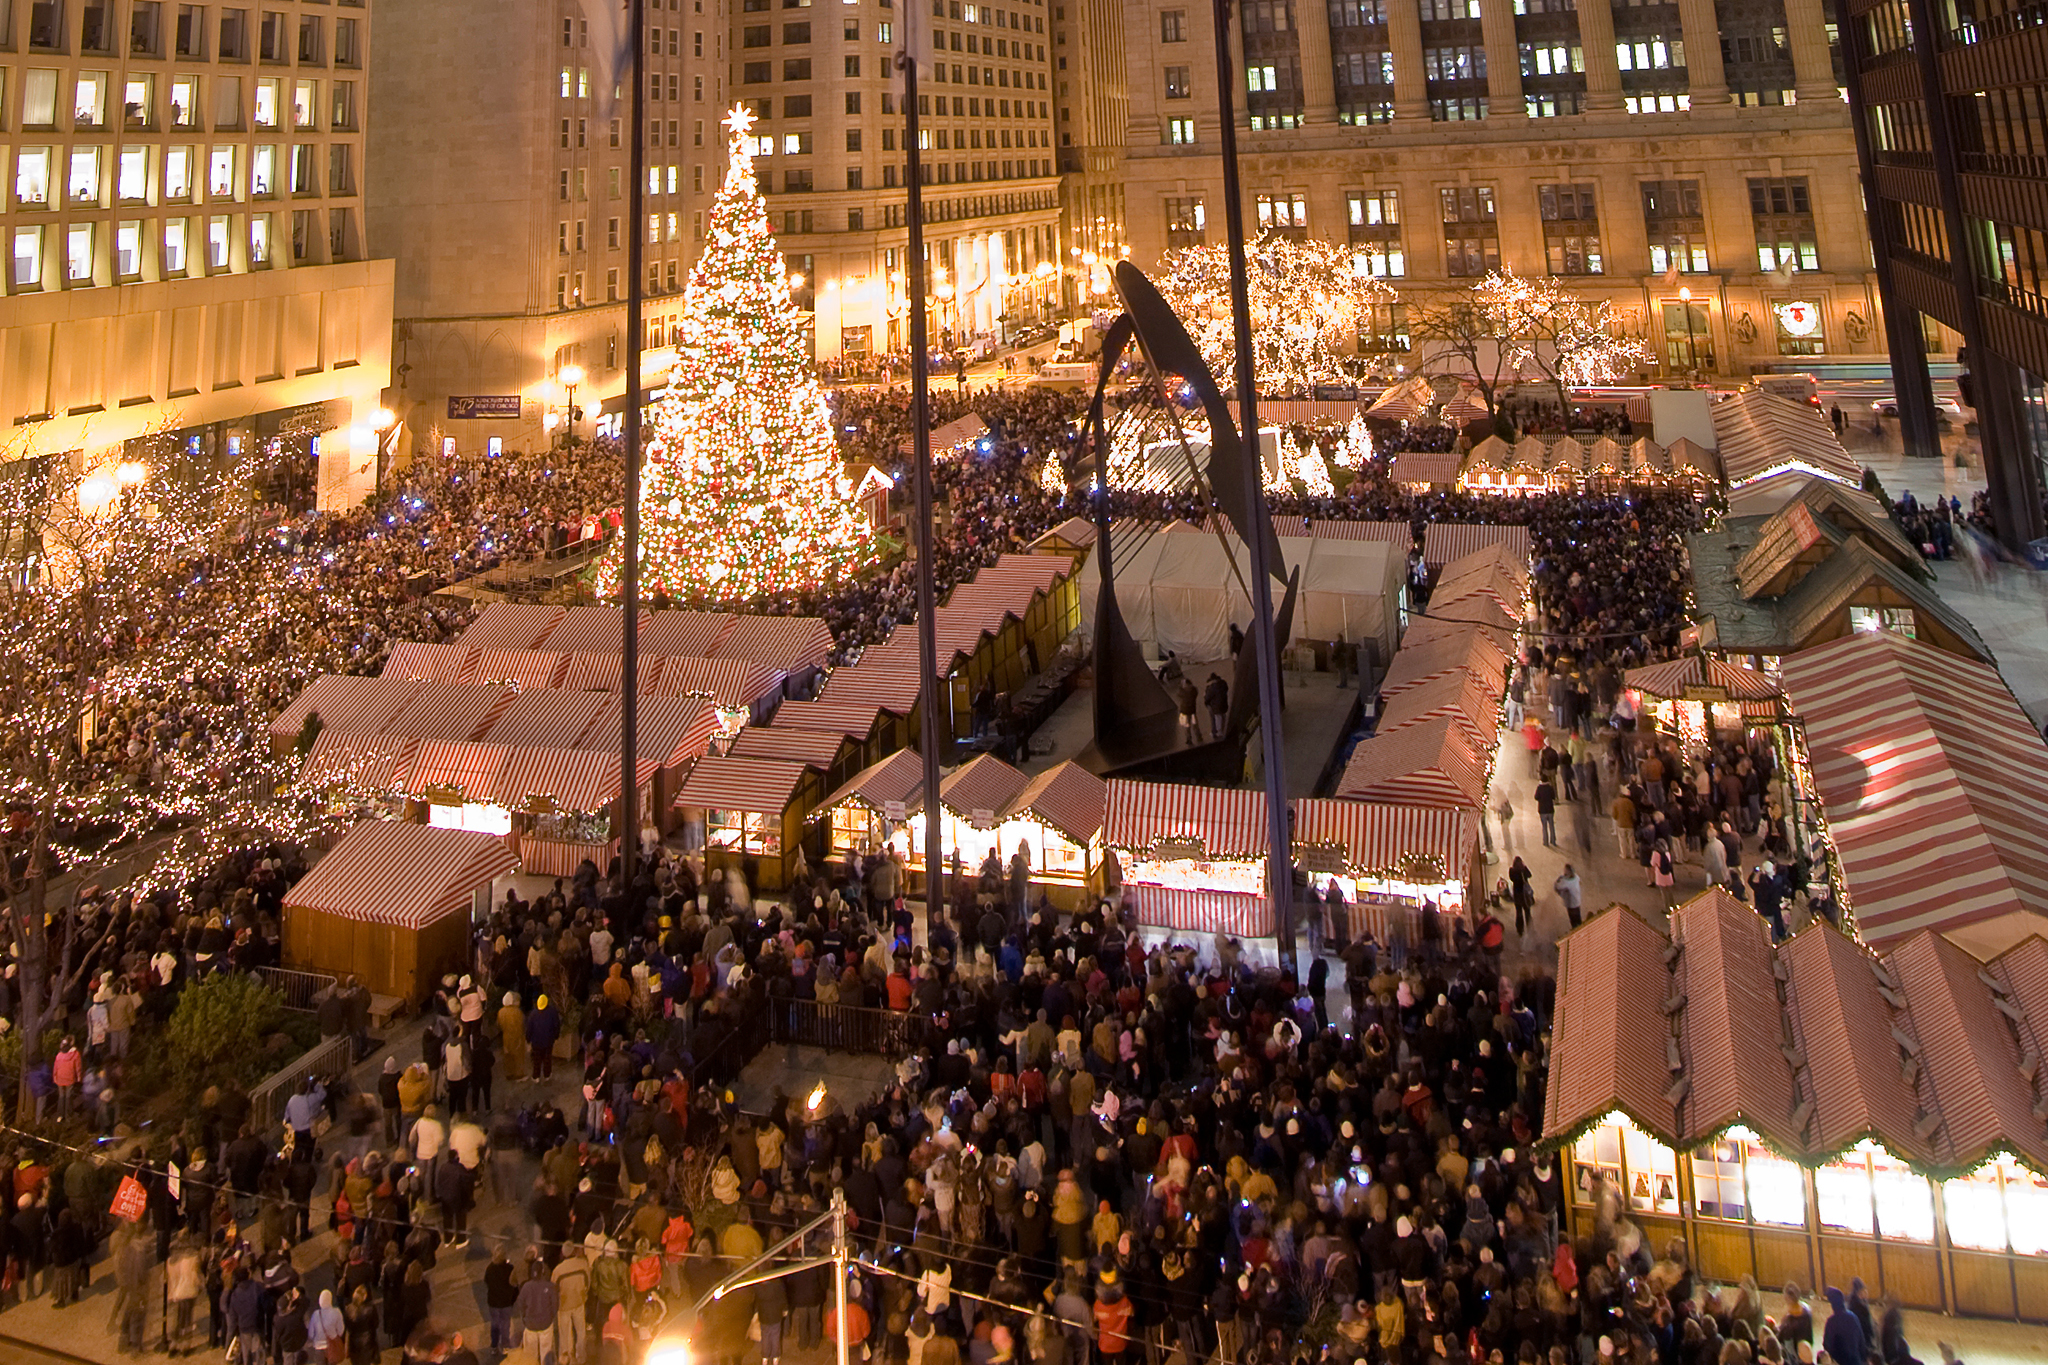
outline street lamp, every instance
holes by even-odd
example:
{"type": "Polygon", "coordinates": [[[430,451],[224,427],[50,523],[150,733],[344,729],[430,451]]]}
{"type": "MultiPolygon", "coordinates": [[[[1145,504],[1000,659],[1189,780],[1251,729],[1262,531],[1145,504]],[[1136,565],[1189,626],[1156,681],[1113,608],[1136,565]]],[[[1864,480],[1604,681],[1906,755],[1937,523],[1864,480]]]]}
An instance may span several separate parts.
{"type": "Polygon", "coordinates": [[[1680,286],[1679,295],[1686,325],[1688,348],[1688,378],[1697,378],[1697,361],[1695,341],[1695,332],[1691,310],[1692,291],[1686,286],[1680,286]]]}
{"type": "MultiPolygon", "coordinates": [[[[586,378],[584,368],[577,364],[572,363],[562,367],[557,373],[557,380],[566,392],[565,414],[564,418],[566,447],[574,449],[576,424],[582,414],[576,404],[576,391],[586,378]]],[[[637,395],[628,395],[628,402],[636,401],[637,395]]]]}

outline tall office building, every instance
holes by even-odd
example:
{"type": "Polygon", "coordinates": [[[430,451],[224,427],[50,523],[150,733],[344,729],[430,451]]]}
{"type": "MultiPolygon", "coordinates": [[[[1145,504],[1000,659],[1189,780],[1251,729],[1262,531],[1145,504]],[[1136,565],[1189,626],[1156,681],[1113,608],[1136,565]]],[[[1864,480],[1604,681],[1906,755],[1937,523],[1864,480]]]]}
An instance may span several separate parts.
{"type": "Polygon", "coordinates": [[[1844,42],[1869,212],[1907,450],[1938,455],[1936,415],[1921,338],[1936,323],[1960,333],[1967,348],[1963,398],[1975,408],[1993,511],[2001,539],[2014,549],[2043,534],[2044,460],[2048,460],[2044,384],[2048,384],[2048,36],[2038,7],[1994,0],[1847,0],[1844,42]]]}
{"type": "Polygon", "coordinates": [[[371,13],[361,0],[270,0],[262,6],[146,0],[0,0],[0,156],[11,173],[0,216],[8,257],[0,346],[0,459],[64,455],[86,469],[138,454],[222,465],[253,443],[276,440],[295,455],[276,492],[296,503],[348,506],[375,486],[379,394],[389,380],[393,266],[365,251],[361,206],[371,13]]]}
{"type": "MultiPolygon", "coordinates": [[[[1361,265],[1412,299],[1444,296],[1495,267],[1566,278],[1575,292],[1611,300],[1663,369],[1734,375],[1826,357],[1880,357],[1883,346],[1849,118],[1822,0],[1582,0],[1244,0],[1230,35],[1248,226],[1351,244],[1361,265]]],[[[1195,0],[1135,0],[1123,7],[1130,76],[1130,123],[1123,167],[1133,260],[1150,267],[1166,249],[1222,237],[1213,7],[1195,0]]],[[[1368,344],[1408,345],[1406,305],[1396,305],[1368,344]]]]}
{"type": "Polygon", "coordinates": [[[1068,271],[1062,306],[1078,313],[1109,301],[1108,268],[1119,258],[1127,238],[1123,160],[1130,110],[1123,0],[1054,0],[1056,110],[1062,190],[1062,212],[1068,271]]]}
{"type": "Polygon", "coordinates": [[[646,345],[661,346],[681,311],[680,291],[698,251],[706,215],[725,165],[727,0],[647,0],[644,57],[647,188],[644,223],[632,222],[628,194],[631,108],[625,62],[608,71],[605,34],[578,0],[410,0],[380,15],[381,52],[372,83],[381,114],[371,122],[370,231],[374,247],[397,258],[394,406],[431,447],[452,438],[471,448],[499,436],[515,448],[546,444],[569,415],[571,378],[581,438],[615,425],[624,408],[629,233],[645,233],[646,345]]]}
{"type": "MultiPolygon", "coordinates": [[[[756,112],[756,171],[802,301],[815,312],[815,353],[820,360],[897,352],[909,344],[905,292],[907,248],[903,81],[892,60],[902,41],[896,0],[737,0],[733,67],[736,94],[756,112]]],[[[932,73],[920,81],[931,336],[935,345],[956,345],[1053,318],[1060,289],[1059,186],[1053,132],[1048,0],[964,3],[960,0],[899,0],[932,6],[929,22],[938,50],[932,73]]]]}

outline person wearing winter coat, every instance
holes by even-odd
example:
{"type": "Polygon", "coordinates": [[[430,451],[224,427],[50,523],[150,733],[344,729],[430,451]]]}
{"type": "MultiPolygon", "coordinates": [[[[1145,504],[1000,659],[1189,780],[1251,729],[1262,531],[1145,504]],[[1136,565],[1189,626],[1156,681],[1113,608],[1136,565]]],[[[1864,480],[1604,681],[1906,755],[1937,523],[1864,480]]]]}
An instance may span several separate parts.
{"type": "Polygon", "coordinates": [[[1831,1311],[1823,1330],[1822,1345],[1831,1360],[1846,1365],[1861,1365],[1867,1358],[1868,1342],[1861,1323],[1848,1307],[1845,1296],[1840,1289],[1829,1285],[1825,1292],[1831,1311]]]}

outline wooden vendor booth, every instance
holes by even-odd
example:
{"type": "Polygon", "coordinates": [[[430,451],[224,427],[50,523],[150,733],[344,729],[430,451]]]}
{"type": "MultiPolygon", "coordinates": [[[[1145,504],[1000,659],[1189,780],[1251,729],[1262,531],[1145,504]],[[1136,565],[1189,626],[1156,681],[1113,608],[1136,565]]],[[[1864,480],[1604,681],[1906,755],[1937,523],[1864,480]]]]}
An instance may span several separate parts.
{"type": "Polygon", "coordinates": [[[1107,782],[1105,840],[1117,858],[1123,889],[1122,903],[1142,929],[1178,941],[1197,933],[1273,943],[1275,931],[1265,875],[1269,845],[1266,793],[1113,779],[1107,782]]]}
{"type": "Polygon", "coordinates": [[[471,918],[488,912],[496,879],[512,872],[517,860],[502,838],[478,832],[372,820],[354,828],[284,896],[283,960],[290,968],[356,976],[373,992],[417,1003],[444,974],[467,968],[471,918]]]}
{"type": "Polygon", "coordinates": [[[1881,957],[1822,922],[1774,949],[1766,926],[1749,906],[1712,889],[1673,912],[1669,938],[1624,905],[1596,914],[1562,940],[1543,1143],[1561,1149],[1573,1229],[1588,1234],[1603,1217],[1633,1221],[1655,1255],[1674,1237],[1684,1238],[1694,1271],[1711,1280],[1844,1286],[1854,1276],[1912,1309],[2048,1321],[2048,1102],[2040,1060],[2048,1046],[2048,943],[2036,935],[1983,964],[1932,930],[1899,940],[1881,957]]]}
{"type": "MultiPolygon", "coordinates": [[[[1325,903],[1310,910],[1324,917],[1324,933],[1331,934],[1326,897],[1334,884],[1348,908],[1351,937],[1369,929],[1382,944],[1398,933],[1409,943],[1421,943],[1427,914],[1463,919],[1481,866],[1477,810],[1434,808],[1342,799],[1307,798],[1295,801],[1294,857],[1308,875],[1310,891],[1325,903]]],[[[1440,926],[1448,941],[1449,924],[1440,926]]]]}
{"type": "Polygon", "coordinates": [[[694,841],[700,822],[707,871],[735,865],[745,868],[752,890],[775,892],[787,888],[809,815],[822,794],[822,775],[802,762],[711,755],[699,761],[677,795],[675,805],[683,816],[687,841],[694,841]]]}
{"type": "MultiPolygon", "coordinates": [[[[1006,866],[1021,844],[1030,862],[1032,893],[1044,892],[1056,907],[1072,910],[1091,903],[1103,890],[1105,783],[1070,761],[1031,778],[990,755],[981,755],[941,779],[942,845],[949,860],[957,849],[964,874],[974,876],[992,850],[1006,866]]],[[[828,853],[835,857],[892,847],[917,885],[922,886],[926,813],[922,798],[921,759],[906,750],[859,775],[832,795],[812,818],[824,822],[828,853]]]]}

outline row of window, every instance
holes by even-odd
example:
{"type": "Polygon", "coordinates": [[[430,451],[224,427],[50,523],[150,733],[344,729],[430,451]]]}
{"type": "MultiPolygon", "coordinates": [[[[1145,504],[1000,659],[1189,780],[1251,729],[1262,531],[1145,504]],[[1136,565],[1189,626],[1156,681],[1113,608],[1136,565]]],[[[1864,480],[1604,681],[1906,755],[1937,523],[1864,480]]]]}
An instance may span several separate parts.
{"type": "Polygon", "coordinates": [[[318,145],[190,146],[71,147],[23,146],[14,153],[13,206],[22,210],[50,209],[61,205],[96,208],[117,205],[191,203],[203,198],[215,202],[279,196],[319,196],[323,191],[322,160],[326,192],[342,197],[356,193],[352,143],[332,143],[323,150],[318,145]]]}
{"type": "MultiPolygon", "coordinates": [[[[10,288],[16,294],[273,268],[277,261],[282,214],[265,212],[200,217],[16,226],[11,231],[10,288]]],[[[361,253],[354,216],[349,209],[333,209],[326,213],[326,245],[330,262],[354,259],[361,253]]],[[[290,214],[290,252],[294,263],[312,263],[322,240],[320,211],[300,210],[290,214]]]]}
{"type": "MultiPolygon", "coordinates": [[[[1747,185],[1759,270],[1818,270],[1817,226],[1805,177],[1754,177],[1747,185]]],[[[1656,272],[1698,273],[1710,269],[1700,185],[1696,180],[1644,181],[1640,186],[1643,225],[1648,238],[1647,269],[1656,272]]],[[[1537,186],[1537,208],[1543,227],[1548,271],[1554,275],[1606,274],[1594,185],[1586,182],[1537,186]]],[[[1497,206],[1491,186],[1461,186],[1438,191],[1448,276],[1475,277],[1500,266],[1497,206]]],[[[1398,190],[1348,193],[1348,229],[1353,243],[1377,243],[1360,263],[1360,273],[1390,276],[1405,275],[1398,190]]],[[[1257,194],[1257,227],[1303,236],[1310,226],[1304,192],[1257,194]]],[[[1205,239],[1205,212],[1201,198],[1181,196],[1165,200],[1169,248],[1197,245],[1205,239]]],[[[2009,260],[2027,256],[2025,246],[2007,248],[2009,260]]]]}
{"type": "MultiPolygon", "coordinates": [[[[1736,1129],[1721,1140],[1681,1155],[1629,1124],[1608,1122],[1584,1135],[1573,1148],[1573,1196],[1578,1204],[1594,1203],[1597,1183],[1603,1183],[1635,1213],[1790,1228],[1813,1226],[1834,1232],[1932,1245],[1936,1238],[1935,1185],[1871,1141],[1810,1172],[1813,1198],[1809,1209],[1806,1168],[1776,1155],[1744,1130],[1736,1129]]],[[[2048,1254],[2048,1179],[2003,1156],[1964,1176],[1939,1183],[1948,1243],[1959,1248],[2033,1255],[2048,1254]]]]}
{"type": "MultiPolygon", "coordinates": [[[[112,55],[119,51],[134,59],[181,58],[227,62],[248,61],[253,33],[258,58],[265,63],[326,66],[359,67],[362,55],[359,21],[348,16],[334,19],[330,45],[327,17],[317,14],[301,14],[295,27],[286,12],[219,7],[216,23],[208,5],[133,0],[125,33],[119,28],[112,0],[30,0],[27,43],[32,51],[112,55]]],[[[361,8],[361,0],[338,0],[347,7],[361,8]]],[[[0,20],[7,17],[9,7],[0,5],[0,20]]]]}
{"type": "Polygon", "coordinates": [[[129,73],[117,80],[107,71],[84,71],[68,78],[54,68],[27,68],[20,73],[21,101],[18,126],[25,130],[57,130],[65,92],[69,94],[70,127],[76,131],[104,131],[115,117],[125,131],[202,130],[208,124],[216,131],[278,128],[288,106],[291,127],[296,130],[320,130],[324,113],[327,127],[351,131],[358,125],[357,81],[328,81],[329,99],[323,106],[320,79],[257,78],[251,86],[253,100],[245,109],[243,77],[179,75],[163,80],[151,73],[129,73]]]}

